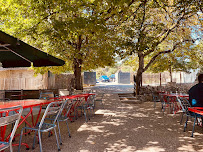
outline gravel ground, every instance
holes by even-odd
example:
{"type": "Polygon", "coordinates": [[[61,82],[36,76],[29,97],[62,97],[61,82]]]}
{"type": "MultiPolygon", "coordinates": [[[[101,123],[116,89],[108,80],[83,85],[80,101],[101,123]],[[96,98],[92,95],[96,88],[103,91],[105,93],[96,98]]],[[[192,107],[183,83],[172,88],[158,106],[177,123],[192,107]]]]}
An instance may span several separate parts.
{"type": "MultiPolygon", "coordinates": [[[[157,104],[155,110],[152,102],[145,102],[141,104],[129,104],[121,103],[116,92],[132,92],[133,85],[107,85],[109,86],[101,85],[103,86],[92,87],[99,92],[106,92],[103,100],[104,106],[103,108],[98,105],[95,111],[95,115],[86,124],[84,116],[69,124],[72,138],[68,138],[67,129],[65,123],[61,124],[61,128],[63,145],[61,145],[61,152],[199,152],[203,152],[203,129],[197,126],[195,129],[194,139],[190,137],[192,128],[192,122],[189,122],[188,127],[186,132],[183,132],[183,124],[180,125],[180,112],[174,115],[161,112],[161,105],[157,104]]],[[[47,134],[43,134],[42,144],[43,146],[43,151],[48,152],[56,152],[57,150],[55,136],[47,137],[47,134]]],[[[29,146],[31,146],[33,136],[33,132],[30,136],[23,136],[23,141],[29,143],[29,146]]],[[[39,146],[37,143],[35,150],[28,150],[34,152],[39,152],[39,146]]],[[[26,151],[24,145],[20,148],[22,152],[26,151]]],[[[13,151],[17,151],[16,146],[13,151]]],[[[15,139],[18,141],[19,137],[15,139]]]]}

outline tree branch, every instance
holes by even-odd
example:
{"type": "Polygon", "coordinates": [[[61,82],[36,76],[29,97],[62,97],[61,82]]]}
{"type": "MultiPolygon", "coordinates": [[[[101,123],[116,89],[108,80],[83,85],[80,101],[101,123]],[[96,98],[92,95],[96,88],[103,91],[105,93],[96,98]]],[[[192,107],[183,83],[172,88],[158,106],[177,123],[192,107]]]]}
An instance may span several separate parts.
{"type": "MultiPolygon", "coordinates": [[[[104,19],[106,21],[113,17],[113,16],[117,14],[113,13],[112,15],[104,19]]],[[[128,5],[129,8],[135,1],[136,0],[132,0],[128,5]]],[[[110,7],[107,11],[107,13],[111,13],[113,9],[111,8],[110,7]]],[[[118,14],[120,14],[124,11],[122,9],[118,14]]],[[[104,12],[101,12],[103,13],[100,13],[101,16],[104,12]]]]}
{"type": "Polygon", "coordinates": [[[55,11],[57,12],[53,12],[46,16],[41,19],[41,21],[40,21],[36,24],[32,27],[35,28],[44,20],[49,18],[47,17],[49,17],[57,13],[59,13],[59,11],[55,11]]]}
{"type": "Polygon", "coordinates": [[[155,55],[154,55],[147,65],[145,67],[143,70],[144,73],[155,60],[159,55],[172,52],[178,47],[180,47],[178,46],[184,42],[193,42],[194,44],[195,40],[191,39],[190,40],[186,39],[187,40],[184,40],[175,44],[174,46],[173,44],[173,48],[169,50],[159,52],[155,55]]]}

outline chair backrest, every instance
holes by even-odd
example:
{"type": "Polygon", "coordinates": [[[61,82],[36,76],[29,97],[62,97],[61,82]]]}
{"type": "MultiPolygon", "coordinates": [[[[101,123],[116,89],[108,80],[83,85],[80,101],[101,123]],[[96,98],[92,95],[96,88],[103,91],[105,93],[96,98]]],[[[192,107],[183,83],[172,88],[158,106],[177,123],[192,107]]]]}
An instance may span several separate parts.
{"type": "Polygon", "coordinates": [[[15,106],[15,107],[0,109],[0,113],[5,113],[5,116],[0,118],[0,126],[3,126],[8,125],[14,123],[14,127],[13,128],[9,139],[9,143],[12,142],[14,136],[19,122],[22,114],[23,109],[22,106],[15,106]]]}
{"type": "Polygon", "coordinates": [[[54,97],[54,93],[52,92],[40,92],[40,96],[39,99],[48,99],[54,97]]]}
{"type": "Polygon", "coordinates": [[[182,111],[187,113],[188,111],[188,107],[192,107],[191,106],[189,102],[186,98],[182,97],[177,97],[177,101],[178,101],[182,109],[182,111]]]}
{"type": "Polygon", "coordinates": [[[62,111],[61,114],[62,116],[64,114],[65,117],[67,117],[69,113],[71,108],[72,108],[73,104],[71,100],[69,99],[67,100],[66,100],[62,109],[65,110],[65,115],[62,111]]]}
{"type": "Polygon", "coordinates": [[[95,95],[90,95],[87,99],[87,104],[92,104],[93,107],[95,103],[95,95]]]}
{"type": "Polygon", "coordinates": [[[58,117],[60,114],[62,112],[65,101],[58,101],[56,102],[52,102],[47,105],[49,106],[47,106],[43,116],[42,117],[42,118],[39,125],[39,129],[41,128],[43,124],[46,117],[51,115],[55,115],[54,120],[52,122],[54,125],[55,123],[58,118],[58,117]]]}
{"type": "Polygon", "coordinates": [[[160,100],[160,98],[159,94],[152,92],[152,101],[156,101],[160,100]]]}

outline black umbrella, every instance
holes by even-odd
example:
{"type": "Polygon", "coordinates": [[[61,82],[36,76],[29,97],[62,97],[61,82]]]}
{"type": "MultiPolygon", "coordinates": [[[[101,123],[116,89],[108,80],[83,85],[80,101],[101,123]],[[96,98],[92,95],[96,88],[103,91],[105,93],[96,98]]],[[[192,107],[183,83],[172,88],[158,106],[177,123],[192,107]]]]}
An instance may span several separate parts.
{"type": "Polygon", "coordinates": [[[30,67],[32,63],[34,67],[51,66],[61,66],[65,64],[66,63],[62,60],[50,55],[35,48],[22,41],[1,31],[0,32],[0,61],[2,65],[2,67],[6,68],[13,67],[30,67]]]}

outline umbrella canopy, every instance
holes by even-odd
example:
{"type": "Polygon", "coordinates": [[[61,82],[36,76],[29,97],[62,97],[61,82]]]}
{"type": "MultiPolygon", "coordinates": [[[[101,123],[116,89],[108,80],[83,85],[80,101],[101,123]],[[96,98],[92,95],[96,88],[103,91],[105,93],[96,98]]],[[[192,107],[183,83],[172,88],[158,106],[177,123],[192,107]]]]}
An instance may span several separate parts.
{"type": "Polygon", "coordinates": [[[16,67],[30,67],[32,63],[34,67],[51,66],[61,66],[65,64],[66,63],[62,60],[50,55],[35,48],[22,41],[1,31],[0,32],[0,61],[2,65],[3,68],[16,67]]]}

